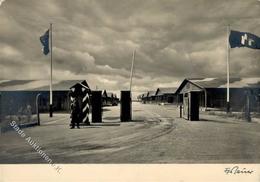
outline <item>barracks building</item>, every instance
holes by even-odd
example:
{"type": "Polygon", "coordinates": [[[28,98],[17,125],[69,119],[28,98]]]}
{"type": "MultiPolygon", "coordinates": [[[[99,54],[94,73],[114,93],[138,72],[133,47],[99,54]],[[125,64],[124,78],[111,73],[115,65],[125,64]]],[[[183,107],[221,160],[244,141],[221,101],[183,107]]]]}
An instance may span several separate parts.
{"type": "MultiPolygon", "coordinates": [[[[184,97],[190,92],[198,92],[199,96],[199,106],[207,109],[212,108],[224,110],[226,107],[226,95],[227,91],[226,82],[226,78],[185,78],[181,83],[178,88],[158,88],[153,91],[148,92],[138,96],[138,100],[142,101],[144,103],[163,103],[182,104],[184,97]]],[[[250,98],[251,108],[256,111],[260,112],[260,78],[230,78],[230,99],[231,109],[234,111],[241,111],[244,109],[247,95],[250,94],[250,98]]]]}
{"type": "MultiPolygon", "coordinates": [[[[38,104],[40,113],[49,112],[49,80],[4,80],[0,82],[0,124],[3,124],[2,121],[5,121],[7,117],[24,117],[27,115],[36,115],[36,98],[38,94],[38,104]]],[[[80,80],[53,80],[53,86],[52,84],[53,92],[53,108],[54,112],[70,112],[70,87],[82,81],[80,80]]]]}

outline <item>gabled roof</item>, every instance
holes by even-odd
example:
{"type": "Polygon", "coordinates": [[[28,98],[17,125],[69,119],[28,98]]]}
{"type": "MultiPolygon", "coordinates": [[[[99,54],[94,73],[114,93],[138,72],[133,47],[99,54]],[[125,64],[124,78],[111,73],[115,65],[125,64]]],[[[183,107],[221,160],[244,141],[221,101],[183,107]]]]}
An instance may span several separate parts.
{"type": "Polygon", "coordinates": [[[70,89],[75,88],[79,86],[84,88],[90,90],[90,89],[86,81],[86,80],[81,81],[83,82],[79,82],[74,85],[70,87],[70,89]]]}
{"type": "MultiPolygon", "coordinates": [[[[197,79],[193,78],[188,80],[204,88],[226,88],[227,86],[227,79],[225,78],[203,78],[197,79]]],[[[259,87],[260,89],[260,78],[257,77],[253,78],[231,78],[229,79],[230,83],[230,88],[235,88],[252,87],[259,87]]]]}
{"type": "MultiPolygon", "coordinates": [[[[216,88],[226,88],[227,86],[227,82],[226,78],[185,78],[178,88],[176,92],[179,93],[186,84],[188,82],[189,82],[201,89],[216,88]]],[[[230,88],[260,88],[260,77],[255,77],[253,78],[230,78],[230,88]]]]}
{"type": "MultiPolygon", "coordinates": [[[[0,83],[0,91],[49,91],[49,87],[50,81],[48,80],[1,80],[0,83]]],[[[53,80],[52,85],[53,92],[54,91],[68,91],[70,88],[72,86],[79,82],[81,82],[81,80],[53,80]]]]}
{"type": "Polygon", "coordinates": [[[156,92],[156,94],[157,96],[167,94],[175,94],[177,89],[176,87],[165,87],[163,88],[158,88],[156,92]]]}
{"type": "Polygon", "coordinates": [[[147,94],[148,93],[144,94],[141,94],[136,97],[139,99],[140,99],[144,98],[147,94]]]}
{"type": "Polygon", "coordinates": [[[155,96],[156,92],[157,91],[148,91],[147,93],[147,97],[155,96]]]}
{"type": "Polygon", "coordinates": [[[102,95],[102,96],[107,97],[107,95],[106,90],[103,90],[102,95]]]}
{"type": "Polygon", "coordinates": [[[108,92],[105,90],[104,89],[102,96],[105,97],[111,98],[114,97],[115,94],[111,93],[113,92],[108,92]]]}
{"type": "Polygon", "coordinates": [[[84,80],[80,83],[86,87],[90,88],[86,80],[84,80]]]}

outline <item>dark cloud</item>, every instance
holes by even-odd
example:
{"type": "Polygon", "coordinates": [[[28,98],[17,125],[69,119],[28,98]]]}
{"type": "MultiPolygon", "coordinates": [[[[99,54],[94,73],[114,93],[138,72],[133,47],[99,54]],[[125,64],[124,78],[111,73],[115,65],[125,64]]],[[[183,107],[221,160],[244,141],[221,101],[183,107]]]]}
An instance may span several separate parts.
{"type": "MultiPolygon", "coordinates": [[[[256,0],[221,0],[217,1],[207,0],[141,0],[108,0],[73,0],[47,0],[43,1],[27,0],[5,0],[0,7],[0,56],[1,79],[48,79],[49,65],[49,57],[42,54],[39,38],[47,29],[51,21],[54,25],[53,30],[53,38],[54,50],[53,55],[54,75],[55,79],[72,79],[79,78],[91,80],[92,84],[114,90],[128,88],[132,54],[133,50],[137,49],[135,69],[134,89],[140,91],[161,85],[168,86],[175,86],[179,80],[185,77],[224,77],[226,72],[226,25],[230,23],[232,29],[251,32],[259,36],[260,3],[256,0]]],[[[259,50],[253,50],[240,48],[231,50],[231,75],[244,77],[249,76],[256,77],[260,76],[259,70],[260,66],[259,59],[260,54],[259,50]]]]}

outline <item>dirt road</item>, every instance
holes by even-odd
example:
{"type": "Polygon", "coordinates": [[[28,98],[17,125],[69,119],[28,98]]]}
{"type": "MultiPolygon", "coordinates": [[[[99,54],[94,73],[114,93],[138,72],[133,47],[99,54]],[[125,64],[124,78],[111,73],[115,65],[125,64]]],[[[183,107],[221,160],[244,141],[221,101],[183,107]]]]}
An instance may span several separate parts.
{"type": "Polygon", "coordinates": [[[42,122],[41,126],[23,129],[27,137],[23,138],[15,131],[2,134],[0,138],[0,163],[47,163],[40,156],[28,143],[25,138],[30,136],[55,163],[260,163],[260,124],[256,123],[249,123],[233,120],[228,120],[215,116],[211,116],[203,114],[200,121],[191,122],[179,118],[179,113],[176,106],[168,105],[163,106],[135,103],[133,103],[133,122],[120,123],[119,118],[119,113],[120,106],[104,108],[103,119],[103,124],[93,124],[90,126],[79,129],[69,129],[69,115],[65,114],[54,114],[54,118],[50,119],[45,115],[41,116],[42,122]]]}

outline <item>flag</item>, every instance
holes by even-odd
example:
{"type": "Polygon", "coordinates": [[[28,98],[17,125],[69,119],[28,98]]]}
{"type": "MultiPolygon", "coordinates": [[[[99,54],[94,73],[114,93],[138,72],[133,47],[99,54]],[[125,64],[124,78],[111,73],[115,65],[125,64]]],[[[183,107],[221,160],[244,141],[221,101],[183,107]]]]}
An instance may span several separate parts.
{"type": "Polygon", "coordinates": [[[49,30],[47,30],[44,35],[43,34],[40,38],[40,40],[43,46],[43,52],[46,56],[49,52],[49,30]]]}
{"type": "Polygon", "coordinates": [[[229,41],[230,45],[231,48],[240,47],[246,47],[254,49],[260,49],[260,37],[257,36],[253,34],[247,32],[243,32],[235,31],[231,30],[229,37],[229,41]]]}

